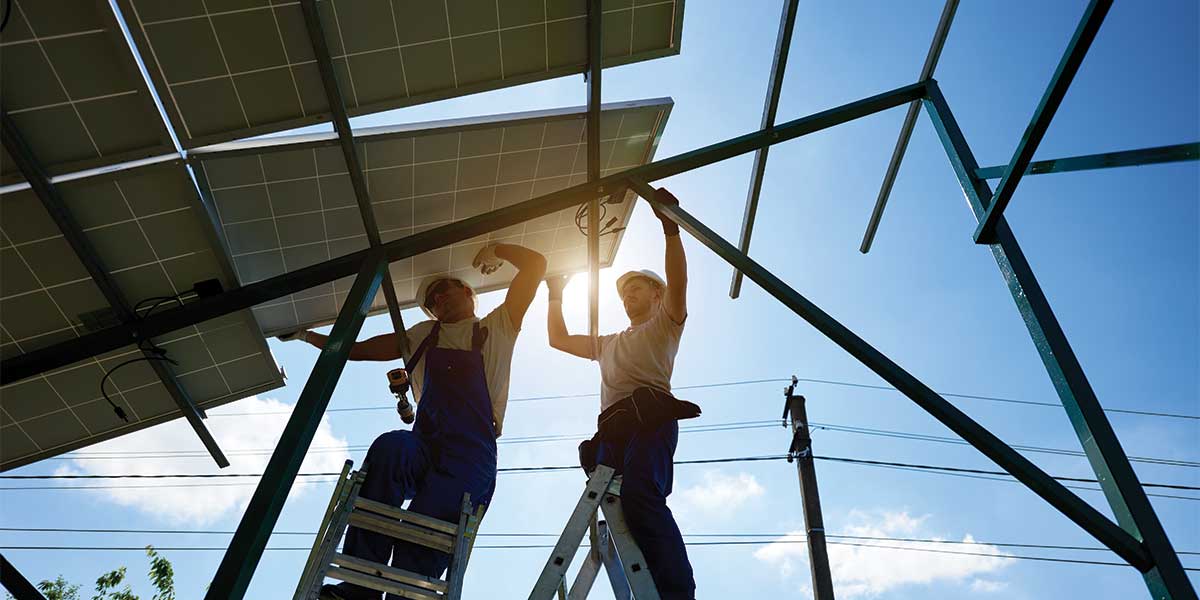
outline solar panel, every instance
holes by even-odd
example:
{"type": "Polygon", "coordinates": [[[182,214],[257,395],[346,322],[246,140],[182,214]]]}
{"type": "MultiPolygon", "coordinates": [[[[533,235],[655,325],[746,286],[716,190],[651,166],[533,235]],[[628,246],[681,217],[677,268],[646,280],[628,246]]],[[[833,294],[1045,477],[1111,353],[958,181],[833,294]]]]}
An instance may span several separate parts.
{"type": "MultiPolygon", "coordinates": [[[[199,281],[217,278],[228,290],[236,281],[194,184],[180,160],[58,183],[58,190],[119,289],[131,302],[183,293],[199,281]]],[[[104,372],[142,353],[131,346],[0,388],[0,471],[19,466],[181,416],[178,407],[147,362],[133,363],[114,372],[106,386],[111,398],[126,411],[131,423],[120,420],[99,392],[104,372]]],[[[0,325],[0,356],[7,358],[77,337],[111,319],[108,303],[32,190],[8,187],[0,195],[0,325]]],[[[210,407],[281,386],[283,380],[248,309],[155,339],[177,365],[172,367],[180,384],[199,407],[210,407]]]]}
{"type": "MultiPolygon", "coordinates": [[[[571,108],[482,118],[360,130],[356,138],[381,236],[384,243],[586,181],[585,109],[571,108]]],[[[224,144],[192,153],[198,176],[212,199],[241,284],[248,284],[366,248],[368,243],[342,155],[331,133],[224,144]]],[[[390,264],[391,275],[402,306],[414,306],[415,287],[426,274],[449,273],[470,283],[480,292],[506,287],[515,272],[508,266],[486,277],[469,267],[474,254],[489,240],[517,243],[546,254],[551,274],[579,271],[587,267],[586,238],[577,227],[574,208],[390,264]]],[[[669,98],[607,105],[601,110],[601,175],[607,175],[645,163],[653,157],[672,105],[669,98]]],[[[331,323],[351,286],[349,277],[253,308],[264,333],[271,335],[331,323]]],[[[610,265],[635,198],[628,194],[604,205],[603,224],[613,221],[601,239],[602,265],[610,265]]],[[[381,292],[375,300],[374,313],[387,310],[381,292]]]]}
{"type": "MultiPolygon", "coordinates": [[[[400,0],[325,0],[318,3],[322,21],[349,115],[353,116],[583,72],[586,65],[586,2],[582,0],[448,0],[444,2],[408,2],[400,0]]],[[[257,1],[163,2],[159,0],[116,0],[182,144],[189,148],[327,121],[329,109],[299,2],[257,1]]],[[[614,66],[679,53],[683,1],[606,0],[603,7],[604,66],[614,66]]]]}
{"type": "MultiPolygon", "coordinates": [[[[112,11],[105,2],[86,2],[13,0],[8,23],[0,37],[0,94],[5,111],[11,116],[45,169],[54,175],[171,152],[174,146],[112,11]]],[[[0,182],[11,183],[23,180],[6,151],[0,158],[0,182]]]]}

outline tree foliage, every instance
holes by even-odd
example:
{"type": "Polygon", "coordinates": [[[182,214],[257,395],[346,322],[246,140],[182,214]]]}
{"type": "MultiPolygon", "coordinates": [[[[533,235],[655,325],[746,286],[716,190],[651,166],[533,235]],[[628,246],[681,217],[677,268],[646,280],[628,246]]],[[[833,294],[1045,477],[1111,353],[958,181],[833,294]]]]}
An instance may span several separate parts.
{"type": "MultiPolygon", "coordinates": [[[[150,562],[148,576],[155,593],[151,600],[176,600],[173,566],[167,558],[161,555],[151,546],[146,546],[146,554],[150,562]]],[[[90,600],[141,600],[133,591],[127,579],[127,567],[121,566],[116,569],[103,574],[95,582],[95,593],[90,600]]],[[[80,600],[79,591],[81,586],[70,584],[60,575],[54,580],[43,580],[36,586],[48,600],[80,600]]],[[[12,598],[6,594],[6,598],[12,598]]]]}

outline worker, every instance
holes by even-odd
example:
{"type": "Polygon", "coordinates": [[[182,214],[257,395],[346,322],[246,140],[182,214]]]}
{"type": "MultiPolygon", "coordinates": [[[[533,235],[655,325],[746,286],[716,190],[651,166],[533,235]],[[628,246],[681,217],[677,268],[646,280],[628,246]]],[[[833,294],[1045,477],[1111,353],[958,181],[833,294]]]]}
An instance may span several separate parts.
{"type": "MultiPolygon", "coordinates": [[[[465,281],[445,275],[428,276],[418,288],[416,298],[429,320],[413,325],[407,333],[413,353],[406,363],[418,405],[413,430],[394,430],[375,438],[365,458],[367,474],[359,496],[398,507],[411,498],[408,510],[458,524],[463,494],[469,492],[473,509],[491,502],[497,471],[497,438],[501,434],[507,401],[513,348],[526,312],[546,271],[546,259],[539,253],[517,245],[491,243],[479,251],[472,264],[485,275],[493,273],[506,261],[518,269],[503,303],[482,319],[476,317],[476,293],[465,281]]],[[[392,566],[439,579],[449,564],[449,554],[351,526],[346,535],[342,553],[371,561],[392,566]]],[[[394,332],[356,343],[350,351],[349,360],[390,361],[402,358],[394,332]]],[[[380,599],[379,592],[346,583],[322,586],[320,598],[338,600],[380,599]]],[[[305,330],[291,336],[321,349],[328,337],[305,330]]]]}
{"type": "MultiPolygon", "coordinates": [[[[595,348],[589,336],[568,334],[562,311],[562,293],[567,278],[551,278],[546,282],[550,292],[548,319],[549,344],[556,349],[599,362],[601,374],[600,407],[597,436],[580,445],[580,461],[589,473],[599,463],[613,467],[623,478],[621,493],[623,508],[629,529],[642,551],[659,594],[665,600],[695,598],[695,583],[683,540],[665,498],[672,492],[673,458],[678,438],[678,419],[699,416],[697,405],[675,399],[671,394],[672,369],[687,316],[686,299],[687,272],[685,256],[677,224],[655,210],[665,232],[665,281],[651,270],[630,271],[617,279],[616,286],[630,324],[623,332],[599,337],[595,348]]],[[[659,203],[678,204],[676,197],[660,187],[655,197],[659,203]]]]}

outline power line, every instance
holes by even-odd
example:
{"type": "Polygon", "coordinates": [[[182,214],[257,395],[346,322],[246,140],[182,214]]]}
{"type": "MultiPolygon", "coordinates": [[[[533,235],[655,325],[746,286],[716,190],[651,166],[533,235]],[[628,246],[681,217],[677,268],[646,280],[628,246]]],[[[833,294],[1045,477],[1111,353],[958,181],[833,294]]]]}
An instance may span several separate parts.
{"type": "MultiPolygon", "coordinates": [[[[930,544],[965,545],[973,545],[1053,550],[1112,552],[1109,548],[1101,546],[1085,546],[1054,544],[1043,544],[966,540],[950,540],[931,538],[904,538],[881,536],[868,536],[826,533],[826,537],[839,539],[930,544]]],[[[141,529],[65,528],[0,527],[1,532],[44,533],[72,533],[198,535],[235,535],[233,531],[141,529]]],[[[777,533],[683,533],[684,538],[775,538],[804,539],[799,534],[775,532],[777,533]]],[[[523,537],[557,538],[560,533],[500,533],[483,532],[475,534],[479,537],[498,537],[502,538],[523,537]]],[[[315,536],[317,532],[309,531],[275,531],[270,535],[315,536]]],[[[1181,555],[1200,555],[1198,551],[1177,551],[1181,555]]]]}
{"type": "MultiPolygon", "coordinates": [[[[865,544],[832,540],[827,540],[828,544],[856,547],[955,555],[987,557],[1004,560],[1025,560],[1071,564],[1129,567],[1128,563],[1064,558],[960,551],[875,544],[865,544]]],[[[132,547],[110,546],[0,546],[0,550],[107,551],[132,551],[145,552],[145,546],[132,547]]],[[[710,542],[684,542],[688,546],[714,546],[792,544],[807,543],[803,540],[783,540],[724,541],[710,542]]],[[[503,545],[476,545],[473,549],[551,549],[554,545],[538,544],[507,544],[503,545]]],[[[155,547],[159,551],[227,551],[226,547],[155,547]]],[[[311,547],[266,547],[264,551],[311,551],[311,547]]],[[[1200,571],[1200,568],[1183,567],[1185,571],[1200,571]]],[[[578,550],[585,550],[582,545],[578,550]]]]}
{"type": "MultiPolygon", "coordinates": [[[[215,473],[193,474],[175,473],[161,474],[94,474],[72,475],[0,475],[0,479],[11,480],[90,479],[171,479],[178,478],[201,479],[261,477],[263,473],[215,473]]],[[[864,465],[897,467],[958,473],[1009,476],[1008,472],[913,463],[906,463],[833,456],[814,455],[814,459],[864,465]]],[[[760,455],[758,456],[731,457],[674,461],[674,465],[715,464],[741,462],[771,461],[785,459],[787,455],[760,455]]],[[[577,470],[581,467],[570,465],[507,467],[496,470],[502,473],[514,473],[577,470]]],[[[1141,482],[1142,487],[1195,491],[1200,491],[1200,486],[1141,482]]],[[[1080,478],[1061,476],[1052,476],[1055,480],[1088,483],[1099,483],[1097,479],[1080,478]]],[[[338,476],[340,472],[320,472],[316,473],[298,473],[298,477],[338,476]]]]}
{"type": "MultiPolygon", "coordinates": [[[[940,396],[1011,404],[1055,408],[1063,408],[1060,403],[1024,400],[977,394],[937,392],[940,396]]],[[[673,391],[714,388],[769,383],[786,383],[792,380],[788,378],[773,378],[720,382],[672,387],[673,391]]],[[[1120,408],[1104,408],[1105,413],[1110,413],[1192,420],[1200,420],[1200,415],[1196,415],[1120,408]]],[[[803,378],[797,377],[797,381],[827,385],[897,392],[903,393],[891,386],[813,378],[803,378]]],[[[515,403],[535,401],[590,398],[599,397],[599,393],[586,393],[509,398],[509,403],[515,403]]],[[[359,407],[331,408],[325,412],[395,411],[394,405],[359,407]]],[[[290,414],[291,411],[261,411],[259,412],[225,413],[214,413],[209,416],[215,417],[254,416],[277,414],[290,414]]]]}

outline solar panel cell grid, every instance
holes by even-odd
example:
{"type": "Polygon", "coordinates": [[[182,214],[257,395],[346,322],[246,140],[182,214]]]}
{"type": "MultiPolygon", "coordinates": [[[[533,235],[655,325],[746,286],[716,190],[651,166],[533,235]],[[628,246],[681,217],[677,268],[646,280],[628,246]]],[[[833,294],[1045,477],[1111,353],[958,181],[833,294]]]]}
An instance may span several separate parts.
{"type": "MultiPolygon", "coordinates": [[[[0,93],[5,111],[11,116],[47,172],[58,174],[166,153],[173,149],[165,126],[153,102],[116,21],[106,3],[14,0],[9,24],[0,36],[0,50],[5,58],[0,63],[0,93]]],[[[0,179],[7,183],[23,180],[6,154],[0,164],[0,179]]]]}
{"type": "MultiPolygon", "coordinates": [[[[68,210],[75,218],[116,285],[130,302],[187,291],[198,281],[217,277],[228,287],[234,283],[205,232],[207,215],[201,210],[197,193],[181,163],[165,163],[109,177],[76,180],[56,185],[68,210]]],[[[0,393],[0,437],[13,437],[0,446],[0,468],[8,468],[180,415],[179,409],[148,363],[133,363],[114,372],[106,387],[114,400],[125,409],[132,423],[120,421],[98,391],[104,372],[142,353],[132,346],[4,387],[0,393]]],[[[33,191],[26,189],[0,195],[2,245],[0,255],[0,351],[5,358],[73,338],[86,332],[87,315],[110,306],[33,191]]],[[[165,335],[155,341],[179,364],[172,367],[183,389],[200,405],[219,404],[283,384],[248,310],[165,335]]]]}
{"type": "MultiPolygon", "coordinates": [[[[586,7],[584,2],[449,0],[442,2],[409,2],[397,0],[324,0],[317,4],[338,81],[351,116],[582,72],[586,62],[586,7]]],[[[316,123],[327,118],[328,106],[299,2],[183,2],[165,6],[157,0],[117,0],[184,146],[188,148],[316,123]]],[[[682,1],[634,2],[604,2],[605,67],[678,53],[682,1]]]]}
{"type": "MultiPolygon", "coordinates": [[[[402,131],[363,130],[357,138],[371,201],[383,241],[391,241],[586,181],[586,150],[583,112],[579,108],[476,120],[468,126],[409,126],[402,131]]],[[[339,149],[327,141],[275,139],[269,149],[246,142],[199,153],[199,173],[214,201],[239,279],[244,285],[366,248],[368,241],[339,149]]],[[[552,271],[578,270],[586,266],[585,237],[575,225],[575,209],[569,209],[390,265],[400,303],[412,306],[415,284],[428,273],[452,273],[482,290],[502,288],[514,274],[508,267],[485,278],[469,267],[474,254],[490,239],[526,245],[547,255],[552,271]]],[[[669,100],[622,104],[602,112],[601,168],[604,175],[641,164],[651,157],[670,107],[669,100]]],[[[256,316],[267,335],[331,321],[350,286],[349,278],[255,307],[256,316]]],[[[606,206],[607,213],[623,226],[633,202],[606,206]]],[[[616,235],[605,235],[601,247],[606,265],[615,250],[616,235]]],[[[374,307],[380,311],[385,305],[380,293],[374,307]]]]}

